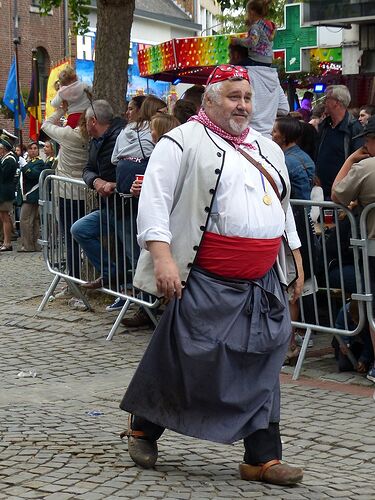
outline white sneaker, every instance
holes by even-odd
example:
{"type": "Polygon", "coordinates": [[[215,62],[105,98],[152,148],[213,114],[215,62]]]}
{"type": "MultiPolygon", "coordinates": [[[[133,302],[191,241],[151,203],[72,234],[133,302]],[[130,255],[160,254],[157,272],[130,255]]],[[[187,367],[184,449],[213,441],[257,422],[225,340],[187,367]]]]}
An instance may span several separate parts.
{"type": "MultiPolygon", "coordinates": [[[[296,345],[300,347],[302,346],[304,339],[304,337],[298,334],[296,334],[295,337],[296,345]]],[[[313,339],[310,337],[307,348],[308,347],[313,347],[314,345],[313,339]]]]}
{"type": "Polygon", "coordinates": [[[79,310],[84,311],[88,310],[88,308],[82,300],[75,297],[74,297],[70,299],[68,303],[69,307],[75,310],[79,310]]]}
{"type": "Polygon", "coordinates": [[[58,299],[61,298],[66,298],[71,297],[73,296],[68,285],[63,286],[58,292],[54,294],[54,297],[58,299]]]}

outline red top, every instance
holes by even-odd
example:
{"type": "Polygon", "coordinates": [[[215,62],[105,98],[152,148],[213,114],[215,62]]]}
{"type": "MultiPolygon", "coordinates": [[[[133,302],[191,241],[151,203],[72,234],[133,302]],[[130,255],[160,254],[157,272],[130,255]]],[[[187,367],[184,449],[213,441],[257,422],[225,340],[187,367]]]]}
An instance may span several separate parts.
{"type": "Polygon", "coordinates": [[[228,278],[251,279],[255,279],[263,277],[272,267],[275,263],[281,242],[281,237],[266,239],[247,238],[222,236],[211,232],[205,232],[201,245],[197,254],[196,262],[198,266],[214,274],[228,278]]]}

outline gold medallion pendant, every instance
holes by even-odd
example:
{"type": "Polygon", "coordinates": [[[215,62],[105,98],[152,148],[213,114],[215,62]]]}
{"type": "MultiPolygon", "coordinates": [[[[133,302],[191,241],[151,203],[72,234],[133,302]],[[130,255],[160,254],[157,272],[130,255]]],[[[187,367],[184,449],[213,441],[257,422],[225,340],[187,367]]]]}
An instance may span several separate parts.
{"type": "Polygon", "coordinates": [[[267,193],[265,193],[265,195],[263,197],[263,203],[267,205],[271,205],[272,204],[272,200],[271,196],[267,193]]]}

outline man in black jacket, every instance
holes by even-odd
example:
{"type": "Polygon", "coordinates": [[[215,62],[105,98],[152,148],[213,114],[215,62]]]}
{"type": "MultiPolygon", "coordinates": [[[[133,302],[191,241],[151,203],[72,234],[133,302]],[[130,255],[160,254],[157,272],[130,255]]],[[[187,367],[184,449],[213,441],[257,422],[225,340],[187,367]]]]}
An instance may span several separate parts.
{"type": "Polygon", "coordinates": [[[355,138],[362,130],[362,126],[347,110],[351,100],[351,96],[347,87],[343,85],[332,85],[326,88],[325,101],[325,109],[326,117],[319,126],[319,131],[318,144],[316,158],[316,169],[317,175],[320,180],[323,190],[325,199],[330,199],[332,185],[336,176],[347,157],[363,145],[363,138],[355,138]]]}
{"type": "Polygon", "coordinates": [[[126,124],[123,120],[114,116],[112,108],[108,102],[104,100],[92,101],[91,105],[86,111],[86,128],[92,139],[89,146],[89,156],[87,165],[83,171],[83,179],[89,187],[95,189],[101,197],[100,209],[89,214],[76,221],[71,228],[72,237],[79,243],[89,260],[100,274],[100,279],[87,283],[87,288],[97,288],[108,285],[109,275],[114,276],[116,272],[114,262],[110,274],[108,267],[107,251],[102,251],[100,239],[100,235],[116,235],[122,239],[121,224],[116,224],[114,205],[111,199],[116,187],[116,172],[115,167],[110,161],[117,137],[126,124]]]}

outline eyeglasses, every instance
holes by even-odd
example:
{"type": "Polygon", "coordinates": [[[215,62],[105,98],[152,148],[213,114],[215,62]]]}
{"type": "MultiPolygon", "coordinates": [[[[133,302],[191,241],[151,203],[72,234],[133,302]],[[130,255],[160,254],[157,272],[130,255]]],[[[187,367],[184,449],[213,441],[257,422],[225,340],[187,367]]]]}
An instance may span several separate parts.
{"type": "Polygon", "coordinates": [[[88,89],[84,89],[84,91],[90,103],[91,108],[93,112],[94,117],[98,122],[98,120],[93,104],[93,97],[91,93],[88,89]]]}

